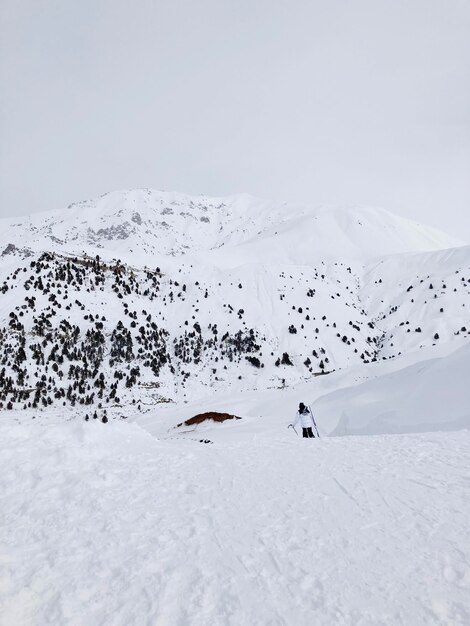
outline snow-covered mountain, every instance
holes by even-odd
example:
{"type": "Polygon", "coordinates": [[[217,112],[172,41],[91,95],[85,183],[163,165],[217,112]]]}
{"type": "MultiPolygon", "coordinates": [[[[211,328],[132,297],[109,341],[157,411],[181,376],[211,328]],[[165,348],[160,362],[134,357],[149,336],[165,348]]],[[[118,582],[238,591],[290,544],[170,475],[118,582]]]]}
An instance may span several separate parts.
{"type": "Polygon", "coordinates": [[[65,210],[2,222],[0,254],[0,402],[3,408],[57,405],[107,406],[141,401],[150,403],[201,398],[220,388],[243,391],[291,386],[326,372],[392,358],[416,350],[470,336],[470,248],[441,233],[377,209],[311,209],[260,201],[247,196],[212,199],[144,190],[110,193],[97,200],[74,205],[65,210]]]}
{"type": "Polygon", "coordinates": [[[22,218],[3,220],[0,237],[0,253],[7,254],[16,248],[37,251],[55,251],[81,253],[112,253],[122,258],[150,258],[163,255],[192,255],[225,248],[214,255],[221,263],[253,261],[264,262],[292,260],[301,265],[312,259],[337,258],[365,258],[405,252],[426,251],[457,246],[461,243],[438,231],[396,216],[382,209],[354,208],[313,208],[259,200],[245,194],[223,198],[193,197],[182,194],[141,189],[108,193],[99,198],[70,205],[66,210],[38,213],[22,218]]]}
{"type": "Polygon", "coordinates": [[[247,196],[212,199],[141,190],[115,193],[59,211],[0,222],[0,433],[1,538],[0,605],[6,624],[184,624],[415,625],[469,624],[468,483],[470,408],[468,397],[470,361],[470,247],[436,231],[376,209],[313,209],[257,200],[247,196]],[[300,400],[311,405],[321,438],[304,440],[289,425],[300,400]],[[197,415],[223,411],[238,418],[223,422],[187,420],[197,415]]]}

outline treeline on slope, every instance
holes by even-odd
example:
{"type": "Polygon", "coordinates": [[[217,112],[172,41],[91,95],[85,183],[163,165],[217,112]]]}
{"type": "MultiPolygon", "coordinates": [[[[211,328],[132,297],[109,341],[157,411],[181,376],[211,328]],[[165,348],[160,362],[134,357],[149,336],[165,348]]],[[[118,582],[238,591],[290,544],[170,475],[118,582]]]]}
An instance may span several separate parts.
{"type": "MultiPolygon", "coordinates": [[[[85,311],[85,305],[71,293],[104,290],[105,281],[111,279],[111,288],[119,300],[136,294],[151,301],[159,297],[162,275],[159,268],[143,271],[142,281],[137,280],[135,271],[118,261],[108,265],[99,258],[68,258],[45,252],[27,268],[19,268],[2,284],[1,291],[4,295],[26,275],[22,284],[25,290],[34,293],[10,311],[8,324],[0,329],[0,409],[47,407],[53,404],[83,405],[121,403],[123,394],[137,385],[144,370],[157,380],[165,367],[183,386],[191,374],[183,366],[203,364],[205,354],[226,369],[229,363],[238,363],[247,357],[253,365],[258,364],[261,347],[255,329],[241,329],[235,332],[220,333],[216,324],[208,324],[208,336],[204,336],[198,321],[171,341],[170,334],[144,309],[139,313],[131,311],[127,302],[121,302],[126,323],[120,320],[110,328],[105,315],[85,313],[82,327],[61,316],[60,309],[85,311]],[[22,321],[28,313],[33,317],[29,328],[22,321]],[[47,306],[41,310],[37,300],[47,297],[47,306]]],[[[171,285],[182,290],[168,293],[171,302],[187,289],[171,280],[171,285]]]]}
{"type": "MultiPolygon", "coordinates": [[[[276,354],[264,334],[246,324],[242,282],[233,282],[237,302],[211,305],[232,321],[224,329],[207,319],[198,307],[214,294],[198,281],[187,285],[166,275],[158,268],[135,269],[117,260],[105,262],[99,257],[70,257],[53,253],[45,253],[12,272],[0,286],[0,294],[13,307],[0,331],[0,409],[46,407],[52,405],[107,405],[135,401],[135,387],[171,380],[184,389],[190,379],[204,374],[206,382],[221,384],[227,379],[242,378],[247,366],[261,371],[266,365],[274,367],[270,372],[281,381],[295,363],[308,376],[333,370],[340,350],[350,362],[373,362],[400,354],[401,340],[412,330],[416,337],[424,335],[422,346],[437,342],[441,338],[436,329],[412,324],[403,315],[401,307],[418,307],[420,321],[422,307],[434,307],[439,316],[446,316],[440,298],[469,295],[470,281],[458,268],[450,282],[429,282],[429,276],[416,278],[415,284],[405,289],[402,305],[384,306],[384,311],[375,318],[370,318],[343,278],[351,276],[351,268],[336,264],[330,270],[313,268],[313,275],[302,279],[305,299],[293,303],[286,295],[294,282],[304,275],[286,277],[282,272],[278,309],[286,321],[285,335],[292,338],[301,349],[294,354],[281,350],[276,354]],[[328,298],[342,305],[342,325],[333,321],[336,309],[317,303],[317,292],[327,280],[331,288],[328,298]],[[192,315],[178,326],[165,322],[178,310],[180,302],[192,303],[192,315]],[[101,292],[111,301],[111,309],[101,306],[96,300],[101,292]],[[391,331],[385,332],[379,328],[385,320],[394,320],[391,331]]],[[[451,333],[470,335],[466,325],[459,325],[451,333]]],[[[374,281],[378,289],[383,283],[380,278],[374,281]]]]}

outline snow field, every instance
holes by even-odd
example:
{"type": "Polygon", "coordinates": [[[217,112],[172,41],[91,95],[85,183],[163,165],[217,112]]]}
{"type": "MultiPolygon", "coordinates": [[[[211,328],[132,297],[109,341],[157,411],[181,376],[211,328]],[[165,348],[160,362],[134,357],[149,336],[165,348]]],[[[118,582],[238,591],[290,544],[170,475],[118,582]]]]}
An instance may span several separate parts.
{"type": "Polygon", "coordinates": [[[439,232],[379,210],[354,208],[316,210],[240,196],[213,199],[145,190],[114,192],[62,211],[2,222],[0,237],[0,378],[8,386],[24,339],[26,378],[12,386],[29,388],[44,380],[54,405],[31,405],[11,387],[13,401],[0,422],[0,624],[26,626],[61,625],[238,625],[461,625],[470,623],[469,444],[470,405],[468,401],[470,248],[439,232]],[[141,380],[120,377],[119,403],[110,396],[102,400],[110,423],[82,419],[96,407],[79,402],[96,387],[94,377],[68,371],[90,359],[90,349],[66,358],[58,375],[49,352],[68,337],[68,330],[46,339],[35,319],[45,317],[55,329],[63,319],[77,326],[79,346],[87,330],[102,322],[103,354],[98,370],[111,381],[140,362],[141,380]],[[62,263],[85,254],[129,263],[120,281],[112,271],[87,271],[82,280],[64,278],[62,263]],[[300,400],[311,404],[322,435],[364,435],[305,441],[286,428],[300,400]],[[185,434],[174,425],[207,410],[227,411],[243,418],[223,425],[205,424],[185,434]],[[120,320],[143,351],[111,361],[112,333],[120,320]],[[242,347],[227,352],[225,335],[254,329],[259,348],[253,348],[262,368],[246,359],[242,347]],[[53,394],[56,377],[84,387],[69,405],[53,394]],[[43,250],[63,252],[38,269],[44,287],[27,280],[43,250]],[[140,327],[150,328],[150,321],[169,333],[164,350],[150,329],[139,342],[140,327]],[[156,373],[144,361],[164,355],[166,350],[173,360],[156,373]],[[158,294],[143,267],[162,267],[158,294]],[[286,351],[293,365],[274,363],[286,351]],[[202,355],[197,342],[193,330],[205,340],[202,355]],[[318,377],[322,361],[331,374],[318,377]],[[27,343],[42,341],[33,354],[27,343]]]}
{"type": "Polygon", "coordinates": [[[287,432],[242,442],[235,439],[210,445],[178,440],[159,441],[133,423],[18,424],[6,417],[0,425],[3,448],[0,471],[1,557],[0,595],[2,623],[20,625],[182,625],[350,624],[463,625],[470,621],[470,582],[469,489],[470,435],[469,431],[394,436],[352,437],[304,441],[287,432]]]}

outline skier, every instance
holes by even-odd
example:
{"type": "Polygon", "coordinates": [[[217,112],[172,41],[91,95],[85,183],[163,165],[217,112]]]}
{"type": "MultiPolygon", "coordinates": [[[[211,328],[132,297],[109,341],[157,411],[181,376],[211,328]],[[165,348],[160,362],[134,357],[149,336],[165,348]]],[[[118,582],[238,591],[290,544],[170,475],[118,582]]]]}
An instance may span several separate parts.
{"type": "Polygon", "coordinates": [[[298,411],[297,411],[295,419],[293,423],[288,426],[294,427],[300,419],[304,438],[315,438],[312,428],[314,424],[313,417],[308,407],[301,402],[300,402],[298,411]]]}

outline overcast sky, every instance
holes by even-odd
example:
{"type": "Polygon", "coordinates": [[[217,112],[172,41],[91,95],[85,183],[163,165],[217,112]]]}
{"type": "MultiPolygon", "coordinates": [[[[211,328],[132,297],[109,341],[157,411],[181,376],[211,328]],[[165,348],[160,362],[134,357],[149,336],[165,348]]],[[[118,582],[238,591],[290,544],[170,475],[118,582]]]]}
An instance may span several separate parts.
{"type": "Polygon", "coordinates": [[[299,202],[381,206],[411,218],[433,224],[470,242],[470,0],[0,0],[0,133],[0,217],[59,207],[115,189],[143,187],[218,195],[246,192],[258,196],[299,202]]]}

